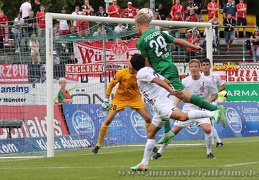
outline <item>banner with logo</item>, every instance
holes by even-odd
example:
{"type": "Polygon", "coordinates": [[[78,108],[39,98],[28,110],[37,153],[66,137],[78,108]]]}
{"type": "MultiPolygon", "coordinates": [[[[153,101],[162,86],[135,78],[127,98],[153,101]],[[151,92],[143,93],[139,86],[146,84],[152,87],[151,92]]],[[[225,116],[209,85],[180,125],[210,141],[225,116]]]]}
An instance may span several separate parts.
{"type": "Polygon", "coordinates": [[[218,132],[221,137],[239,137],[258,136],[259,134],[259,102],[238,102],[234,103],[228,102],[230,103],[218,103],[224,105],[226,109],[227,125],[226,129],[218,129],[218,132]]]}
{"type": "Polygon", "coordinates": [[[227,96],[227,100],[228,102],[237,101],[244,101],[242,102],[248,101],[259,102],[259,84],[257,83],[228,83],[226,84],[227,96]]]}
{"type": "Polygon", "coordinates": [[[239,83],[246,82],[258,82],[259,80],[259,66],[239,66],[236,71],[228,71],[227,74],[227,81],[230,82],[241,82],[239,83]]]}
{"type": "MultiPolygon", "coordinates": [[[[93,147],[96,143],[99,131],[103,122],[105,121],[106,113],[101,110],[100,104],[85,105],[67,104],[63,106],[67,126],[70,132],[68,136],[68,131],[64,129],[64,125],[56,125],[60,123],[55,121],[57,118],[55,114],[54,129],[55,135],[54,146],[55,150],[75,149],[93,147]]],[[[219,105],[224,105],[226,109],[227,127],[223,128],[221,124],[214,124],[221,138],[240,137],[259,136],[259,102],[240,102],[238,103],[219,103],[219,105]]],[[[46,124],[45,120],[38,121],[39,113],[41,112],[30,107],[31,111],[35,111],[32,114],[27,108],[27,112],[36,116],[34,120],[27,120],[27,135],[21,131],[12,131],[12,139],[7,139],[5,138],[1,129],[0,150],[0,154],[5,154],[31,152],[45,151],[47,150],[46,135],[46,124]],[[23,137],[21,138],[14,138],[16,137],[23,137]]],[[[109,127],[107,134],[104,139],[103,144],[121,144],[144,143],[146,142],[146,134],[145,121],[136,111],[132,111],[129,107],[123,111],[118,113],[109,127]]],[[[204,132],[194,124],[193,125],[182,129],[173,141],[182,140],[204,139],[204,132]]],[[[18,112],[22,109],[16,109],[17,111],[8,117],[6,113],[4,118],[18,118],[18,112]]],[[[156,140],[160,139],[164,131],[162,128],[156,135],[156,140]]],[[[154,113],[147,105],[147,108],[153,117],[154,113]]],[[[171,128],[174,122],[172,119],[171,124],[171,128]]],[[[57,108],[55,112],[59,111],[57,108]]]]}
{"type": "Polygon", "coordinates": [[[1,64],[0,67],[0,84],[21,84],[28,83],[28,68],[26,64],[1,64]]]}
{"type": "MultiPolygon", "coordinates": [[[[11,137],[14,138],[21,138],[25,137],[29,138],[34,137],[39,137],[46,136],[47,132],[46,111],[46,106],[42,105],[35,106],[31,106],[27,105],[29,106],[0,106],[0,115],[1,119],[16,119],[21,120],[23,121],[23,125],[21,128],[17,129],[16,128],[12,129],[11,133],[11,137]]],[[[54,108],[55,113],[54,118],[54,132],[55,136],[68,135],[69,133],[67,127],[60,109],[58,105],[55,105],[54,108]]],[[[7,139],[8,129],[4,128],[0,128],[0,139],[7,139]]]]}
{"type": "MultiPolygon", "coordinates": [[[[226,108],[226,112],[228,124],[227,128],[223,128],[221,124],[215,124],[215,127],[218,131],[220,137],[238,137],[255,136],[259,135],[258,129],[259,129],[259,103],[222,103],[226,108]]],[[[126,108],[123,112],[119,112],[114,119],[110,126],[107,134],[104,140],[103,144],[118,144],[146,142],[146,136],[145,121],[136,111],[132,111],[130,108],[126,108]]],[[[64,114],[66,118],[68,127],[71,134],[76,134],[85,133],[95,142],[96,142],[100,128],[102,124],[105,120],[106,114],[101,109],[100,105],[64,105],[64,114]]],[[[198,127],[195,124],[190,127],[183,128],[175,138],[175,140],[181,140],[204,139],[204,133],[202,129],[198,127]]],[[[161,137],[163,133],[163,128],[158,133],[156,137],[157,141],[161,137]]],[[[152,115],[154,114],[148,106],[148,109],[152,115]]],[[[171,126],[173,126],[173,121],[171,121],[171,126]]]]}
{"type": "Polygon", "coordinates": [[[74,43],[74,51],[79,53],[75,53],[75,56],[78,60],[78,64],[67,64],[65,68],[65,73],[66,77],[70,80],[78,80],[80,76],[94,77],[98,77],[102,78],[104,76],[104,72],[106,72],[106,76],[110,76],[119,69],[121,69],[127,66],[127,60],[129,56],[134,54],[138,52],[135,41],[131,41],[127,43],[112,41],[106,41],[103,45],[103,41],[96,41],[92,42],[78,42],[74,43]]]}
{"type": "MultiPolygon", "coordinates": [[[[22,138],[4,139],[0,139],[0,155],[3,154],[18,154],[32,152],[38,152],[47,151],[47,138],[45,137],[38,137],[34,138],[22,138]]],[[[79,135],[71,135],[69,136],[55,136],[54,139],[54,149],[57,150],[68,150],[86,148],[93,147],[94,144],[92,142],[89,138],[90,137],[79,135]]]]}

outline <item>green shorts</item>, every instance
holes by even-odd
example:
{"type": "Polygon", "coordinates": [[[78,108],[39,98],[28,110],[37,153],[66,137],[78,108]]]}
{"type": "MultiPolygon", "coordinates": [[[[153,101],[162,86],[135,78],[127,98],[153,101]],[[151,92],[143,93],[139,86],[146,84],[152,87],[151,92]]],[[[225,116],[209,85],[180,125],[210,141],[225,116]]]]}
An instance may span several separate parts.
{"type": "Polygon", "coordinates": [[[180,81],[177,67],[172,63],[171,65],[166,68],[161,72],[161,76],[162,75],[169,80],[171,84],[174,88],[174,89],[179,90],[183,90],[185,88],[181,81],[180,81]]]}

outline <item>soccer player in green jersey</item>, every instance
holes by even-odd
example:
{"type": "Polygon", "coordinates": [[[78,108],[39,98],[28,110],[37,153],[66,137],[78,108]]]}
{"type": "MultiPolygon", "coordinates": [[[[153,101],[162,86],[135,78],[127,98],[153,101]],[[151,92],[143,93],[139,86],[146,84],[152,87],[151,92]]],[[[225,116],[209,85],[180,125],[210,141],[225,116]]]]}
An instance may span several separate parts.
{"type": "MultiPolygon", "coordinates": [[[[176,97],[187,103],[191,103],[200,107],[212,111],[219,109],[217,106],[213,105],[197,95],[193,95],[189,93],[181,82],[179,78],[178,71],[177,67],[174,65],[173,60],[167,45],[170,43],[173,43],[180,46],[189,47],[201,52],[204,50],[199,46],[197,46],[186,41],[181,39],[175,38],[159,30],[149,29],[150,23],[152,19],[147,14],[139,12],[135,18],[135,22],[136,28],[141,35],[141,36],[137,43],[137,48],[145,58],[145,65],[150,66],[158,73],[167,78],[170,82],[174,89],[183,91],[181,95],[176,97]]],[[[168,139],[167,136],[170,136],[172,132],[171,131],[170,122],[166,122],[164,128],[165,128],[165,132],[162,138],[157,142],[160,144],[166,143],[168,139]]],[[[223,112],[225,111],[223,106],[221,106],[223,112]]],[[[224,118],[223,114],[221,118],[224,118]]]]}

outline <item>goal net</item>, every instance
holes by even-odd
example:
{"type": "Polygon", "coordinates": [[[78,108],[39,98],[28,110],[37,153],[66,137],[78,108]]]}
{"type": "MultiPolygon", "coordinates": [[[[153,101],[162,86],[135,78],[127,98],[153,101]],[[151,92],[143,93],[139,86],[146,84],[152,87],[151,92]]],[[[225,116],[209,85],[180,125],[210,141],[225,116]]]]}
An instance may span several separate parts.
{"type": "MultiPolygon", "coordinates": [[[[50,157],[54,157],[54,150],[60,150],[90,148],[95,145],[100,128],[106,117],[106,112],[101,110],[101,104],[105,95],[106,88],[108,84],[118,70],[127,67],[128,56],[139,52],[136,48],[136,40],[139,36],[135,28],[134,19],[85,16],[75,16],[66,14],[46,13],[46,37],[37,35],[32,39],[39,42],[40,49],[39,53],[41,64],[37,58],[33,61],[29,47],[29,43],[32,38],[23,31],[24,35],[19,45],[20,53],[13,52],[17,49],[11,49],[13,41],[11,37],[9,44],[5,46],[4,57],[13,56],[17,58],[13,65],[5,61],[1,66],[1,72],[5,74],[5,84],[1,88],[1,120],[12,120],[15,125],[6,124],[0,127],[1,140],[0,154],[4,155],[16,153],[37,153],[50,157]],[[69,93],[73,102],[69,104],[59,103],[58,94],[61,88],[59,81],[63,76],[67,83],[65,88],[69,93]],[[80,27],[72,27],[69,33],[63,33],[56,20],[75,21],[80,27]],[[10,73],[12,78],[7,79],[10,73]]],[[[127,108],[122,112],[118,113],[111,124],[103,142],[103,146],[110,145],[132,144],[146,142],[145,120],[136,112],[127,108]]],[[[157,28],[174,35],[180,33],[178,37],[186,39],[186,29],[196,27],[207,32],[207,41],[205,49],[212,49],[212,45],[211,24],[205,23],[194,23],[152,20],[152,28],[157,28]]],[[[178,67],[180,75],[185,75],[189,72],[186,68],[186,50],[181,47],[168,46],[171,50],[174,61],[178,67]]],[[[194,127],[187,130],[193,137],[186,137],[180,135],[178,139],[198,138],[204,134],[198,128],[194,127]]],[[[212,51],[207,51],[206,56],[212,60],[212,51]]],[[[198,54],[196,58],[203,58],[205,54],[198,54]]],[[[149,112],[153,114],[148,105],[149,112]]],[[[162,131],[157,137],[161,137],[162,131]]]]}
{"type": "MultiPolygon", "coordinates": [[[[100,111],[100,104],[104,97],[107,84],[119,68],[125,67],[128,56],[137,52],[134,39],[137,34],[134,24],[134,19],[96,17],[88,16],[89,17],[58,14],[46,14],[46,20],[47,24],[46,31],[46,64],[48,68],[53,66],[53,43],[55,38],[53,36],[53,19],[61,19],[81,21],[87,21],[91,23],[90,28],[86,29],[85,40],[73,40],[73,38],[61,39],[66,42],[73,42],[74,51],[80,65],[66,65],[65,70],[66,75],[79,76],[85,76],[86,83],[76,81],[78,87],[82,87],[85,91],[84,93],[87,98],[78,96],[84,105],[80,106],[75,104],[74,107],[79,108],[67,114],[64,112],[66,122],[73,121],[70,116],[78,111],[85,111],[78,117],[82,122],[85,118],[84,128],[94,144],[96,142],[100,127],[105,118],[105,113],[100,111]],[[90,95],[90,98],[87,102],[86,100],[90,95]],[[92,99],[93,104],[89,103],[92,99]],[[100,34],[95,36],[96,32],[100,34]]],[[[146,138],[145,124],[143,119],[136,112],[126,109],[125,111],[118,114],[113,121],[103,143],[104,145],[119,144],[125,144],[145,142],[146,138]]],[[[47,70],[47,107],[48,135],[48,156],[53,156],[53,124],[52,120],[54,115],[53,104],[51,97],[53,97],[53,73],[51,67],[49,72],[47,70]]],[[[207,36],[207,48],[212,50],[212,32],[211,24],[205,23],[193,23],[165,21],[157,21],[153,20],[151,23],[154,27],[163,28],[164,31],[169,31],[169,27],[200,27],[205,28],[207,36]]],[[[212,60],[212,56],[211,51],[207,51],[207,57],[212,60]]],[[[71,111],[71,107],[64,111],[71,111]]]]}

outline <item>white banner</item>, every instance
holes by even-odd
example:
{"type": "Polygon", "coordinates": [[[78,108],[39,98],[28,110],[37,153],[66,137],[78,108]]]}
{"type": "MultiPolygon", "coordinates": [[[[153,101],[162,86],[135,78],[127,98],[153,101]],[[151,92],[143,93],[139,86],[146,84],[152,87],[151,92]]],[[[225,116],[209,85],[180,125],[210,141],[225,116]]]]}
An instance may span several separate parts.
{"type": "MultiPolygon", "coordinates": [[[[35,84],[19,84],[21,85],[14,84],[10,84],[1,86],[0,97],[0,105],[46,105],[46,83],[37,83],[35,84]]],[[[105,89],[105,84],[100,82],[100,78],[89,78],[88,83],[72,82],[68,82],[66,88],[70,93],[73,99],[73,104],[88,104],[101,103],[100,99],[104,99],[105,89]]],[[[53,103],[57,102],[57,97],[60,87],[60,85],[56,82],[54,83],[53,98],[53,103]]]]}

